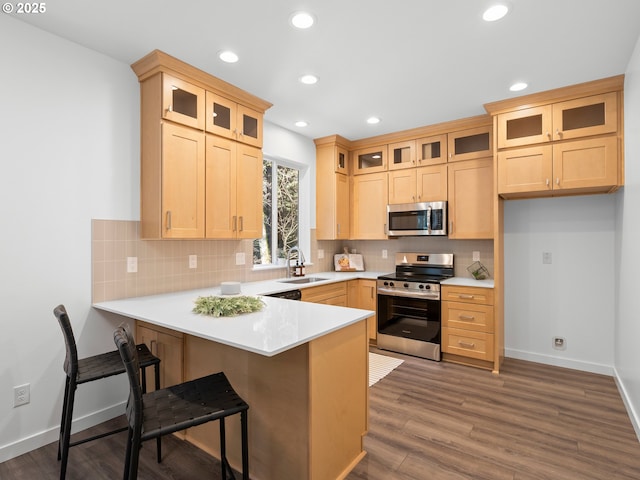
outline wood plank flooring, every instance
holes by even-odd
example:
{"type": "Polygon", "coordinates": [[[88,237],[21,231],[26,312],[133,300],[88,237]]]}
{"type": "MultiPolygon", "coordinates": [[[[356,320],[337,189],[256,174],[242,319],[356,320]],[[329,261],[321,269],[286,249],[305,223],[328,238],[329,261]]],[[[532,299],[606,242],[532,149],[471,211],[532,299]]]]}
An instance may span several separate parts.
{"type": "MultiPolygon", "coordinates": [[[[640,479],[640,446],[613,379],[609,377],[511,359],[506,359],[499,376],[477,369],[446,363],[439,363],[373,349],[377,353],[403,358],[405,362],[371,388],[369,432],[365,440],[367,455],[348,476],[346,480],[543,480],[640,479]]],[[[174,437],[165,437],[163,463],[155,463],[153,442],[146,444],[141,453],[139,480],[220,479],[219,462],[191,445],[174,437]]],[[[96,480],[121,478],[124,452],[125,433],[71,448],[67,480],[96,480]]],[[[55,443],[0,464],[0,480],[55,479],[59,474],[55,443]]],[[[125,424],[121,417],[91,429],[87,434],[104,431],[125,424]]],[[[260,479],[265,480],[299,480],[295,479],[260,479]]]]}

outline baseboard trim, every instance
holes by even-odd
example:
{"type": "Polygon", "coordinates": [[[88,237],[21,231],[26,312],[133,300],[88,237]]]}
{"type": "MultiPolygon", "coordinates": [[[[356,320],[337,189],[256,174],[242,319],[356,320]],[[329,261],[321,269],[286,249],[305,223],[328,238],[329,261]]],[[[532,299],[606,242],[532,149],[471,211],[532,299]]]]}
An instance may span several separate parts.
{"type": "Polygon", "coordinates": [[[619,391],[637,437],[640,442],[640,417],[638,413],[635,409],[626,389],[624,383],[618,374],[616,369],[615,371],[614,378],[619,391]]]}
{"type": "MultiPolygon", "coordinates": [[[[50,443],[58,441],[59,431],[59,425],[40,432],[31,435],[0,447],[0,463],[1,463],[44,446],[50,443]]],[[[75,419],[72,424],[72,434],[76,433],[104,422],[121,415],[124,414],[126,403],[122,402],[113,406],[89,414],[75,419]]]]}
{"type": "Polygon", "coordinates": [[[611,376],[614,376],[614,367],[610,365],[606,365],[565,358],[513,349],[505,349],[505,357],[518,359],[567,368],[611,376]]]}

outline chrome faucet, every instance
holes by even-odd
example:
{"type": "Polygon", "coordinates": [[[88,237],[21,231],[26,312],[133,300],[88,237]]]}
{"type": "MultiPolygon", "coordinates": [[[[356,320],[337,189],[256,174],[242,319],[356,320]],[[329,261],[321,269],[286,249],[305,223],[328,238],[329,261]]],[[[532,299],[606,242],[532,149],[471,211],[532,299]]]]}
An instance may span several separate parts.
{"type": "Polygon", "coordinates": [[[298,260],[303,264],[304,264],[305,260],[304,254],[298,246],[294,246],[288,251],[286,263],[287,270],[286,274],[286,278],[290,278],[291,276],[291,255],[293,251],[297,251],[298,253],[298,260]]]}

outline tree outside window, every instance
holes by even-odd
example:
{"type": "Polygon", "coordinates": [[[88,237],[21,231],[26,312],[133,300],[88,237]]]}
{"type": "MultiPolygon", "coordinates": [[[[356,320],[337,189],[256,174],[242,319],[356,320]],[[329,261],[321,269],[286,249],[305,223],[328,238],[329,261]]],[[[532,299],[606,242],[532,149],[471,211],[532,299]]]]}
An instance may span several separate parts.
{"type": "Polygon", "coordinates": [[[286,258],[288,250],[299,243],[299,183],[300,173],[298,169],[280,164],[275,160],[265,158],[263,162],[263,234],[261,238],[254,241],[253,256],[253,263],[257,265],[282,264],[286,258]]]}

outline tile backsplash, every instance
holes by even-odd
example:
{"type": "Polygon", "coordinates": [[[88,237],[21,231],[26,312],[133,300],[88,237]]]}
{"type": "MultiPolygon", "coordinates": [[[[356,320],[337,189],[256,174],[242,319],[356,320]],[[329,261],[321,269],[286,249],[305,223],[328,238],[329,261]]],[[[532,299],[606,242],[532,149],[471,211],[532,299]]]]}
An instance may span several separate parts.
{"type": "MultiPolygon", "coordinates": [[[[184,290],[216,286],[225,281],[251,282],[285,277],[284,268],[252,268],[253,240],[141,240],[139,234],[140,221],[103,220],[93,219],[92,227],[92,302],[96,302],[184,290]],[[127,273],[127,257],[137,257],[137,273],[127,273]],[[197,255],[197,269],[189,268],[189,255],[197,255]],[[236,254],[244,254],[245,265],[236,265],[236,254]]],[[[493,277],[493,240],[450,240],[445,237],[407,237],[399,239],[367,241],[344,241],[316,240],[315,230],[311,230],[311,241],[310,264],[307,269],[308,274],[333,270],[333,256],[347,248],[363,255],[366,270],[384,273],[394,271],[395,252],[411,252],[454,253],[455,276],[472,277],[465,269],[472,262],[472,251],[479,251],[481,260],[493,277]],[[318,259],[318,250],[324,251],[324,258],[318,259]],[[382,257],[382,250],[387,250],[387,259],[382,257]]]]}

